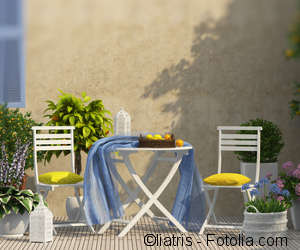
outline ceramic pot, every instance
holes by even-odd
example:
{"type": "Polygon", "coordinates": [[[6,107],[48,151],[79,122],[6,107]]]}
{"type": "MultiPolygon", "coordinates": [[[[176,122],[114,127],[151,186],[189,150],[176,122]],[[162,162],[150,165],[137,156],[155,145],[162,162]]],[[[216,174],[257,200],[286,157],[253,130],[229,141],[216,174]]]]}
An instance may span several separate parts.
{"type": "Polygon", "coordinates": [[[13,238],[18,237],[22,237],[24,234],[28,226],[29,222],[29,215],[26,211],[22,216],[21,214],[17,214],[12,211],[9,215],[5,215],[3,219],[0,220],[0,237],[9,237],[13,238]]]}
{"type": "Polygon", "coordinates": [[[294,230],[298,230],[299,232],[300,228],[300,201],[298,200],[293,202],[293,206],[290,209],[291,220],[293,225],[294,230]]]}
{"type": "Polygon", "coordinates": [[[252,237],[256,242],[261,236],[266,238],[271,237],[277,237],[284,236],[287,229],[287,211],[270,213],[260,213],[258,212],[254,213],[250,213],[246,211],[244,213],[244,219],[243,223],[242,230],[246,237],[252,237]]]}

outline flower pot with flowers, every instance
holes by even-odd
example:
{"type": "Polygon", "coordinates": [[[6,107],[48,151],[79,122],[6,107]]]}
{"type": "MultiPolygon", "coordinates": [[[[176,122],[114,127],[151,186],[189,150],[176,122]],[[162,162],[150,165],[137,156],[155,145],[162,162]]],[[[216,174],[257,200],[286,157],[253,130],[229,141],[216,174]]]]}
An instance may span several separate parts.
{"type": "Polygon", "coordinates": [[[271,174],[253,185],[251,184],[247,184],[243,185],[242,190],[247,192],[249,201],[245,203],[245,208],[243,225],[242,230],[246,237],[252,237],[256,241],[262,236],[266,238],[269,237],[283,236],[287,228],[287,211],[291,204],[291,199],[289,191],[286,189],[282,189],[278,183],[271,183],[270,180],[271,174]]]}
{"type": "Polygon", "coordinates": [[[22,145],[20,140],[17,140],[16,145],[16,151],[13,156],[13,161],[9,162],[9,157],[7,153],[5,144],[1,145],[2,158],[0,160],[0,237],[15,237],[22,236],[28,227],[29,217],[30,212],[39,204],[40,200],[39,195],[28,189],[21,190],[19,189],[22,184],[22,180],[24,175],[24,169],[30,143],[22,145]]]}
{"type": "Polygon", "coordinates": [[[296,168],[293,162],[289,161],[282,165],[283,170],[279,175],[278,179],[276,181],[280,187],[287,189],[290,193],[291,200],[292,202],[292,206],[290,209],[290,213],[293,226],[295,230],[300,230],[300,164],[298,164],[296,168]]]}

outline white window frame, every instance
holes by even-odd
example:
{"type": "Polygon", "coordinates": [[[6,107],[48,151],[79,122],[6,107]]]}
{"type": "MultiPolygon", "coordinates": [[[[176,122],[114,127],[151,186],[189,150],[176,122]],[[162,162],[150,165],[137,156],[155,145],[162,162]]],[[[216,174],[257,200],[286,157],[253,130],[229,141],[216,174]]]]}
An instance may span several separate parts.
{"type": "MultiPolygon", "coordinates": [[[[25,49],[25,45],[24,18],[24,1],[26,0],[18,0],[17,17],[17,22],[16,26],[9,25],[3,26],[0,25],[0,40],[11,41],[17,41],[18,43],[18,48],[20,52],[19,56],[20,82],[20,94],[21,98],[19,102],[8,102],[8,107],[25,107],[25,49]]],[[[0,86],[0,101],[2,105],[4,102],[4,86],[0,86]]],[[[6,63],[0,61],[0,66],[1,68],[1,63],[6,63]]],[[[0,59],[1,61],[1,56],[0,59]]]]}

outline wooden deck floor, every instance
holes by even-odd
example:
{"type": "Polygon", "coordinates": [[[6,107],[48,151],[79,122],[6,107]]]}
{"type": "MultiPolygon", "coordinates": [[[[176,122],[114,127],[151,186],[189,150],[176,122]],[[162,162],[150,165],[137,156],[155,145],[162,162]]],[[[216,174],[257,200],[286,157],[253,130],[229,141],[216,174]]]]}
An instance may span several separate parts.
{"type": "MultiPolygon", "coordinates": [[[[222,236],[223,240],[226,234],[229,237],[238,237],[238,231],[227,230],[217,231],[206,231],[205,235],[200,236],[195,232],[190,232],[184,235],[174,228],[163,228],[158,225],[153,223],[148,217],[145,217],[123,238],[116,237],[124,225],[117,223],[113,223],[109,230],[103,235],[92,234],[87,227],[83,227],[61,228],[57,229],[58,234],[54,238],[53,242],[42,244],[44,243],[29,243],[29,235],[27,234],[21,238],[11,239],[0,238],[0,249],[71,249],[101,249],[110,250],[117,249],[124,250],[130,249],[134,250],[143,249],[291,249],[293,250],[300,249],[300,231],[287,231],[287,246],[285,245],[281,247],[277,245],[266,247],[255,246],[249,247],[245,245],[235,246],[235,247],[223,245],[219,246],[217,243],[217,238],[222,236]],[[151,242],[155,239],[156,243],[152,246],[147,246],[144,242],[146,234],[153,234],[155,238],[149,235],[151,242]],[[207,242],[207,233],[216,234],[209,238],[215,241],[212,241],[207,242]],[[163,241],[169,243],[171,239],[172,242],[172,246],[164,246],[163,241]]],[[[219,244],[222,244],[222,239],[219,239],[219,244]]]]}

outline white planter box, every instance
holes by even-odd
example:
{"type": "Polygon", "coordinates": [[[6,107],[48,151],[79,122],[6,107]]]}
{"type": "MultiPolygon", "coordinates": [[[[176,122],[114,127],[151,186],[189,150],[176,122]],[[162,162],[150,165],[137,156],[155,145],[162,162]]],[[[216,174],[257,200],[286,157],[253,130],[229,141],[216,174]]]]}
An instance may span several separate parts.
{"type": "MultiPolygon", "coordinates": [[[[278,163],[276,162],[272,163],[261,163],[260,166],[260,170],[259,179],[261,179],[265,177],[268,173],[271,173],[272,175],[271,179],[274,180],[278,177],[278,163]]],[[[241,174],[242,174],[250,178],[251,178],[251,183],[253,183],[255,182],[256,164],[257,163],[253,163],[241,162],[240,163],[241,174]]]]}
{"type": "Polygon", "coordinates": [[[244,213],[244,219],[243,223],[242,230],[246,237],[252,237],[254,241],[258,241],[260,237],[265,237],[265,239],[268,237],[276,237],[285,236],[285,232],[287,231],[287,211],[271,213],[250,213],[246,211],[244,213]]]}

